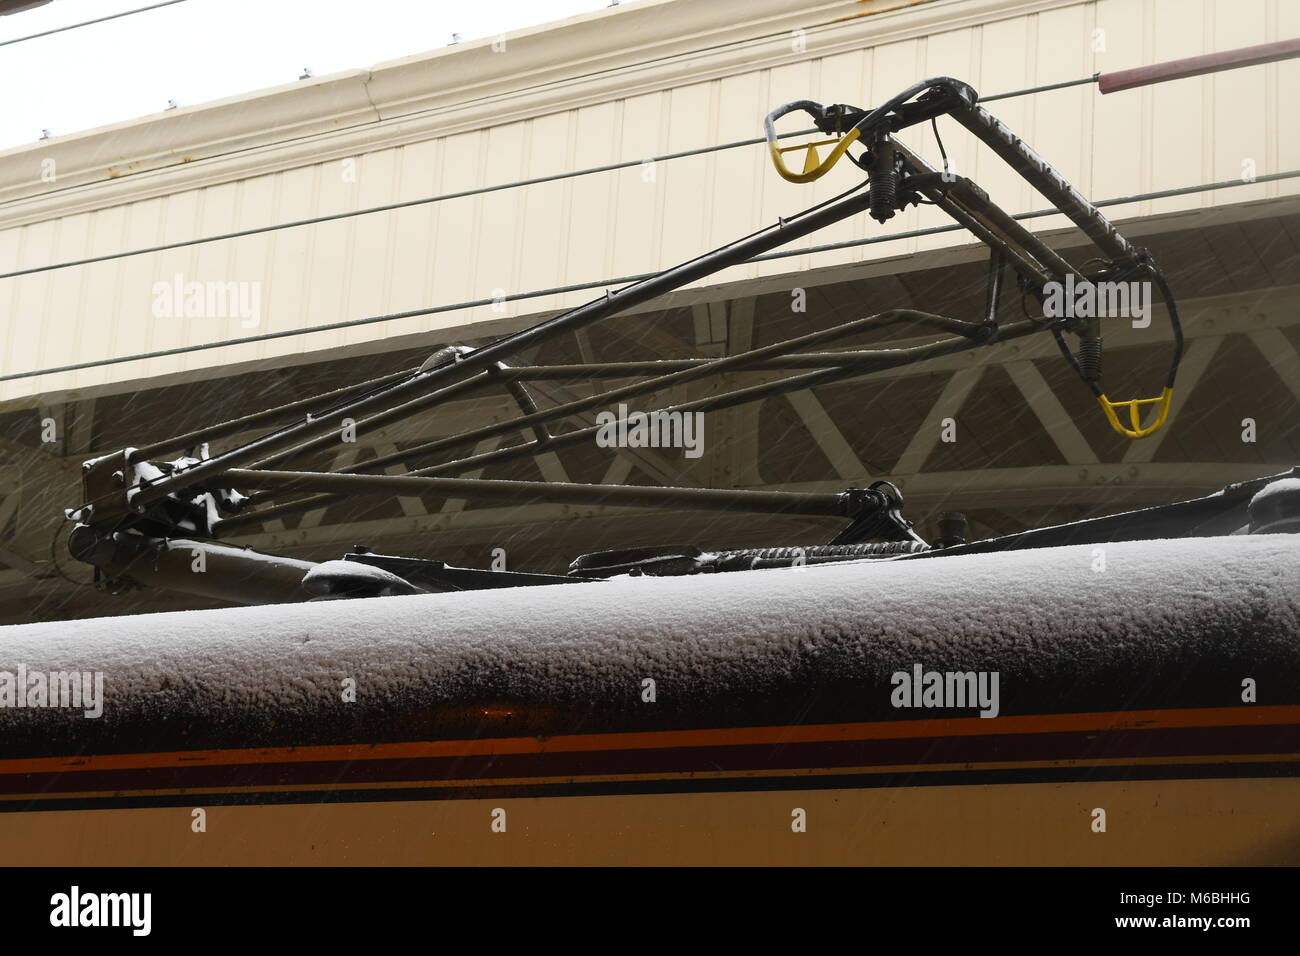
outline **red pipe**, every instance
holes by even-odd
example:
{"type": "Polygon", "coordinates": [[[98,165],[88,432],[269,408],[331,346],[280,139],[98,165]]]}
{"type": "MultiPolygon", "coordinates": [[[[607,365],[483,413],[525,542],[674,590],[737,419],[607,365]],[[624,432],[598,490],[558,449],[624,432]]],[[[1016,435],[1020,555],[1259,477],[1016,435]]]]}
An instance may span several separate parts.
{"type": "Polygon", "coordinates": [[[1185,78],[1224,70],[1264,64],[1300,56],[1300,37],[1276,42],[1213,53],[1103,74],[1098,79],[1100,92],[1104,94],[1170,80],[1185,78]]]}

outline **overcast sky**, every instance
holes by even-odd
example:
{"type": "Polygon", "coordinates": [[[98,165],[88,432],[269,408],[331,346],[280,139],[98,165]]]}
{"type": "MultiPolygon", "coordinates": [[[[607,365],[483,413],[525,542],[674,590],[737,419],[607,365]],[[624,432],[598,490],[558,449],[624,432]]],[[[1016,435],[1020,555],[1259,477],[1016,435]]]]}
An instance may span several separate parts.
{"type": "MultiPolygon", "coordinates": [[[[446,46],[457,32],[465,42],[606,8],[610,0],[185,0],[176,4],[0,48],[0,150],[33,142],[48,128],[56,136],[158,112],[172,99],[181,105],[191,105],[297,80],[307,67],[316,75],[357,68],[446,46]]],[[[0,18],[0,42],[152,4],[159,0],[55,0],[44,7],[0,18]]]]}

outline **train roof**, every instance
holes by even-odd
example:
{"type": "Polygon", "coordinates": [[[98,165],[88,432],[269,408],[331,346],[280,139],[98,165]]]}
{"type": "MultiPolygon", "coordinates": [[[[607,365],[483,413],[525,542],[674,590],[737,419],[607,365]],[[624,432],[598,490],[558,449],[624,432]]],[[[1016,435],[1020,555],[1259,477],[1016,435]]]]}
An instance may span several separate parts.
{"type": "Polygon", "coordinates": [[[1260,694],[1300,693],[1300,534],[1271,534],[1089,545],[916,561],[878,561],[681,577],[632,577],[568,585],[135,615],[0,628],[0,670],[103,672],[104,716],[91,721],[70,710],[0,708],[0,729],[11,748],[40,751],[60,725],[87,746],[108,747],[121,734],[151,738],[158,747],[255,745],[384,738],[415,731],[440,735],[547,734],[598,724],[632,730],[683,721],[745,726],[789,720],[891,719],[890,676],[914,670],[999,672],[1006,713],[1076,712],[1170,706],[1223,706],[1237,703],[1246,677],[1268,685],[1260,694]],[[342,702],[344,681],[355,681],[356,702],[342,702]],[[646,679],[655,682],[654,704],[641,699],[646,679]]]}

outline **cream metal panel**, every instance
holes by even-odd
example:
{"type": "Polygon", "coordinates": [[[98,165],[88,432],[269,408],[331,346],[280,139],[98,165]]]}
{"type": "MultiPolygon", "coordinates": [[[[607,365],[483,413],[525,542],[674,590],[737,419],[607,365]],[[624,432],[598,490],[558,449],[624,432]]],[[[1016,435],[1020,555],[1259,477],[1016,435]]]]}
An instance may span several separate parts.
{"type": "MultiPolygon", "coordinates": [[[[444,217],[445,205],[411,207],[375,217],[388,225],[388,241],[384,249],[384,272],[386,277],[387,295],[382,306],[375,312],[357,312],[353,315],[389,314],[414,310],[434,301],[434,277],[441,268],[436,255],[437,241],[447,227],[444,217]]],[[[394,201],[403,202],[442,192],[440,167],[446,146],[444,140],[406,145],[397,150],[397,179],[394,185],[394,201]]],[[[388,323],[386,331],[393,335],[412,334],[424,326],[423,319],[408,319],[388,323]]],[[[359,327],[356,335],[376,335],[376,330],[359,327]]],[[[361,173],[369,178],[370,168],[361,173]]]]}
{"type": "MultiPolygon", "coordinates": [[[[272,238],[269,262],[260,269],[253,264],[248,281],[266,280],[262,297],[267,303],[266,326],[269,331],[322,323],[304,305],[310,290],[310,270],[316,228],[286,230],[268,234],[272,238]],[[273,262],[274,272],[267,268],[273,262]]],[[[313,214],[315,167],[278,174],[275,191],[274,221],[291,221],[313,214]]],[[[290,338],[248,348],[259,358],[265,358],[274,349],[286,354],[297,345],[308,345],[307,340],[290,338]]],[[[219,361],[222,350],[218,350],[213,361],[219,361]]]]}
{"type": "MultiPolygon", "coordinates": [[[[504,289],[513,292],[551,287],[565,283],[568,232],[557,232],[555,224],[571,220],[572,186],[563,182],[549,182],[529,188],[517,206],[521,219],[511,251],[514,259],[508,282],[497,283],[504,289]]],[[[541,117],[530,122],[528,153],[522,159],[527,175],[533,178],[557,174],[591,162],[591,157],[576,155],[575,110],[564,113],[541,117]]],[[[530,306],[505,303],[507,314],[530,306]]],[[[508,192],[501,195],[509,202],[512,198],[508,192]]]]}
{"type": "MultiPolygon", "coordinates": [[[[64,338],[69,364],[88,361],[104,356],[119,354],[116,342],[120,324],[112,320],[117,312],[122,273],[115,261],[87,265],[82,271],[81,294],[72,335],[64,338]]],[[[87,228],[86,257],[106,255],[124,247],[129,238],[127,233],[128,207],[120,206],[93,213],[87,228]]],[[[112,366],[86,369],[77,375],[88,385],[102,385],[115,380],[119,373],[112,366]]],[[[57,381],[56,376],[33,381],[38,386],[57,381]]],[[[28,279],[11,283],[16,291],[29,283],[28,279]]],[[[137,205],[160,204],[162,200],[152,200],[137,205]]],[[[23,367],[15,361],[9,368],[23,367]]],[[[14,350],[8,353],[16,358],[18,353],[14,350]]]]}
{"type": "MultiPolygon", "coordinates": [[[[623,174],[609,173],[565,181],[560,193],[568,199],[564,206],[568,229],[557,229],[553,223],[543,223],[540,228],[555,236],[562,249],[561,267],[553,282],[544,281],[528,288],[546,288],[577,283],[595,278],[616,276],[615,245],[607,240],[622,225],[635,225],[628,210],[619,210],[619,192],[623,174]]],[[[621,157],[620,141],[625,107],[623,103],[608,103],[573,111],[570,127],[574,145],[570,157],[573,168],[602,166],[615,162],[621,157]]],[[[588,291],[565,294],[554,304],[558,307],[572,307],[590,298],[588,291]]]]}
{"type": "MultiPolygon", "coordinates": [[[[1152,143],[1160,143],[1169,179],[1187,182],[1206,182],[1222,178],[1209,160],[1214,145],[1207,134],[1213,130],[1213,117],[1207,110],[1204,95],[1217,82],[1208,78],[1192,78],[1158,85],[1149,89],[1148,102],[1140,104],[1150,118],[1149,135],[1152,143]]],[[[1193,56],[1202,52],[1206,18],[1211,15],[1213,4],[1200,0],[1178,3],[1156,0],[1151,12],[1156,22],[1182,22],[1182,28],[1154,31],[1149,45],[1152,55],[1162,60],[1193,56]]],[[[1203,201],[1202,196],[1190,195],[1154,201],[1146,206],[1149,213],[1198,208],[1203,201]]]]}
{"type": "MultiPolygon", "coordinates": [[[[965,29],[937,33],[925,39],[921,71],[927,76],[946,75],[971,82],[977,90],[982,88],[976,79],[980,59],[981,30],[965,29]]],[[[949,169],[958,174],[976,177],[976,141],[955,121],[945,118],[936,122],[949,160],[949,169]]],[[[931,128],[928,124],[904,132],[899,138],[938,168],[941,164],[942,157],[931,128]]],[[[929,207],[918,207],[899,221],[895,229],[908,230],[945,225],[951,220],[929,207]]],[[[969,241],[963,236],[948,233],[915,239],[907,250],[912,252],[951,247],[958,242],[974,243],[973,236],[969,241]]],[[[894,82],[887,69],[871,96],[889,95],[885,90],[894,82]]],[[[894,69],[904,68],[901,61],[894,69]]]]}
{"type": "MultiPolygon", "coordinates": [[[[220,156],[115,180],[86,183],[0,206],[0,221],[31,220],[0,230],[0,272],[452,192],[753,137],[769,108],[794,98],[873,103],[923,76],[951,74],[990,94],[1183,56],[1275,40],[1300,33],[1300,5],[1276,0],[939,0],[919,5],[822,3],[802,36],[786,28],[809,5],[763,0],[770,34],[737,19],[737,41],[696,47],[676,40],[673,56],[584,75],[578,63],[566,81],[532,88],[522,76],[513,108],[463,129],[451,103],[425,114],[401,111],[427,58],[387,66],[371,91],[382,119],[356,125],[365,111],[349,93],[341,131],[315,130],[303,141],[262,142],[241,172],[220,156]],[[30,219],[41,202],[69,212],[30,219]]],[[[697,254],[848,188],[856,171],[842,167],[812,187],[787,184],[770,171],[763,147],[748,147],[7,280],[0,280],[0,369],[17,371],[212,342],[652,271],[697,254]],[[242,284],[257,291],[257,315],[156,316],[157,289],[182,280],[242,284]]],[[[1284,91],[1298,87],[1300,64],[1294,61],[1102,97],[1089,86],[992,103],[989,108],[1095,199],[1234,178],[1300,168],[1300,133],[1284,91]]],[[[218,375],[232,368],[324,358],[334,349],[362,350],[469,338],[592,298],[595,289],[0,383],[0,400],[31,402],[38,395],[218,375]]],[[[755,281],[888,260],[967,244],[949,233],[737,266],[701,285],[755,281]]],[[[954,169],[975,179],[1011,212],[1042,207],[1043,201],[955,123],[939,124],[954,169]]],[[[1284,181],[1147,202],[1109,210],[1119,220],[1294,196],[1300,187],[1284,181]]],[[[900,214],[883,229],[862,214],[802,243],[838,242],[945,224],[932,208],[900,214]]],[[[903,139],[938,163],[933,134],[926,126],[908,131],[903,139]]],[[[0,167],[36,169],[42,146],[0,157],[0,167]]],[[[680,13],[717,18],[717,4],[662,0],[680,13]]],[[[300,93],[289,87],[257,100],[271,118],[276,100],[300,93]]],[[[609,16],[608,49],[622,42],[617,10],[609,16]]],[[[482,49],[439,54],[484,63],[482,49]]],[[[1040,231],[1065,224],[1056,217],[1033,222],[1040,231]]],[[[338,78],[350,91],[366,74],[338,78]]],[[[161,120],[140,121],[144,136],[161,120]]]]}
{"type": "MultiPolygon", "coordinates": [[[[1207,95],[1212,163],[1211,174],[1216,181],[1243,177],[1243,163],[1256,163],[1260,171],[1277,171],[1266,145],[1269,123],[1259,121],[1269,106],[1276,107],[1276,99],[1269,96],[1269,69],[1232,71],[1216,77],[1207,95]]],[[[1216,40],[1232,47],[1267,42],[1271,3],[1267,0],[1216,0],[1211,13],[1216,40]]],[[[1234,201],[1252,201],[1266,198],[1270,194],[1266,183],[1242,187],[1234,201]]],[[[1282,126],[1288,119],[1292,125],[1298,120],[1292,100],[1285,113],[1278,116],[1277,123],[1282,126]]],[[[1164,160],[1168,151],[1155,154],[1158,160],[1164,160]]],[[[1300,78],[1300,73],[1288,71],[1293,79],[1300,78]]],[[[1296,90],[1293,81],[1287,89],[1296,90]]]]}

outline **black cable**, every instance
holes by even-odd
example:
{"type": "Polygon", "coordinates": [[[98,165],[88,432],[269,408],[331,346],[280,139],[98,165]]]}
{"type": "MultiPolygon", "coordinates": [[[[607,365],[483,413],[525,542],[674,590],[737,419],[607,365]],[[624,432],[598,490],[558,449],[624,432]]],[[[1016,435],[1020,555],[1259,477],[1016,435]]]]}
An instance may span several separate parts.
{"type": "Polygon", "coordinates": [[[1147,266],[1164,299],[1174,336],[1173,354],[1166,382],[1166,388],[1173,388],[1184,348],[1184,336],[1175,301],[1163,271],[1154,260],[1148,260],[1147,266]]]}
{"type": "MultiPolygon", "coordinates": [[[[1123,282],[1135,275],[1144,272],[1150,275],[1160,290],[1166,306],[1173,335],[1173,346],[1171,360],[1164,387],[1173,389],[1184,348],[1184,335],[1174,298],[1162,270],[1154,260],[1148,257],[1139,261],[1115,277],[1106,281],[1123,282]]],[[[1096,396],[1100,397],[1104,393],[1099,381],[1090,381],[1086,378],[1081,363],[1071,350],[1062,333],[1062,329],[1059,325],[1051,330],[1059,349],[1074,370],[1096,396]]],[[[1093,262],[1107,262],[1103,259],[1089,259],[1083,265],[1093,262]]],[[[1022,308],[1024,300],[1022,292],[1022,308]]]]}
{"type": "MultiPolygon", "coordinates": [[[[1098,82],[1101,73],[1097,72],[1088,77],[1048,84],[1033,88],[1032,92],[1043,92],[1087,84],[1094,84],[1098,82]]],[[[978,102],[985,103],[1013,97],[1024,94],[1021,90],[1005,93],[979,97],[978,102]]]]}
{"type": "Polygon", "coordinates": [[[941,198],[946,199],[954,178],[950,173],[948,157],[937,126],[937,117],[931,117],[932,128],[943,162],[943,174],[941,180],[944,184],[941,190],[941,198]]]}
{"type": "Polygon", "coordinates": [[[948,182],[949,162],[937,125],[937,117],[931,117],[932,130],[943,161],[943,173],[945,174],[944,181],[948,182]]]}
{"type": "Polygon", "coordinates": [[[0,47],[16,44],[22,42],[68,31],[82,27],[96,24],[184,2],[186,0],[164,0],[164,1],[147,6],[126,11],[41,32],[0,42],[0,47]]]}
{"type": "Polygon", "coordinates": [[[1053,322],[1059,323],[1060,320],[1045,315],[1037,316],[1031,315],[1027,306],[1027,290],[1021,288],[1021,295],[1022,313],[1026,319],[1037,324],[1047,325],[1053,322]]]}

